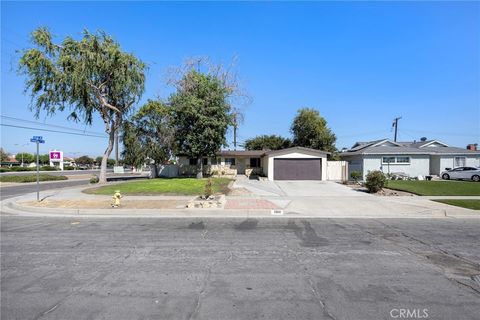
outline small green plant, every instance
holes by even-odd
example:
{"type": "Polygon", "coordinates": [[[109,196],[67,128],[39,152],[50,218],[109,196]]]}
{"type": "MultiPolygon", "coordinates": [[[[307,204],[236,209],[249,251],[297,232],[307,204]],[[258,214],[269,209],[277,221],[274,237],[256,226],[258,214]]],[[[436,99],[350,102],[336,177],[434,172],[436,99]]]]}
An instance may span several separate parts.
{"type": "Polygon", "coordinates": [[[382,189],[385,186],[386,178],[382,171],[381,171],[375,170],[377,171],[369,171],[366,177],[366,180],[365,185],[369,193],[376,193],[382,189]]]}
{"type": "Polygon", "coordinates": [[[354,181],[355,183],[359,183],[358,182],[362,177],[362,176],[361,172],[357,171],[352,171],[350,175],[350,176],[354,181]]]}
{"type": "Polygon", "coordinates": [[[65,166],[64,165],[64,170],[73,170],[76,169],[72,166],[67,166],[69,165],[65,166]]]}
{"type": "Polygon", "coordinates": [[[99,177],[95,175],[90,179],[90,183],[93,184],[95,184],[99,182],[99,177]]]}
{"type": "Polygon", "coordinates": [[[213,194],[213,183],[211,179],[210,178],[206,181],[205,185],[204,192],[205,197],[208,198],[213,194]]]}

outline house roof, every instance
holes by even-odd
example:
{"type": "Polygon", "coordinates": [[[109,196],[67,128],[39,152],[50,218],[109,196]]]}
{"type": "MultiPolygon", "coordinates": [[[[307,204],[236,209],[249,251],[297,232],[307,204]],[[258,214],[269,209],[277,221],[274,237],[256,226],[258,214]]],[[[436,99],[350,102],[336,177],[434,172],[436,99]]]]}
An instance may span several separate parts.
{"type": "Polygon", "coordinates": [[[267,152],[264,150],[224,150],[220,151],[220,156],[226,157],[231,156],[255,156],[259,157],[264,155],[267,152]]]}
{"type": "MultiPolygon", "coordinates": [[[[302,147],[293,147],[289,148],[277,150],[224,150],[220,151],[217,155],[221,157],[233,157],[237,156],[256,157],[262,157],[266,155],[273,155],[281,153],[290,152],[306,152],[318,154],[322,155],[331,154],[325,151],[314,149],[302,147]]],[[[184,154],[177,154],[177,156],[187,156],[184,154]]]]}
{"type": "Polygon", "coordinates": [[[314,153],[322,155],[327,155],[331,153],[321,150],[308,148],[302,147],[292,147],[290,148],[283,149],[277,150],[271,150],[264,153],[267,155],[273,155],[286,152],[296,152],[294,151],[314,153]]]}
{"type": "Polygon", "coordinates": [[[394,142],[388,139],[382,139],[369,142],[358,142],[353,145],[351,149],[340,154],[341,157],[353,155],[382,154],[401,154],[440,155],[480,155],[480,151],[474,151],[455,147],[451,147],[444,143],[438,140],[432,140],[416,142],[417,141],[409,142],[394,142]],[[436,146],[431,146],[433,144],[436,146]]]}

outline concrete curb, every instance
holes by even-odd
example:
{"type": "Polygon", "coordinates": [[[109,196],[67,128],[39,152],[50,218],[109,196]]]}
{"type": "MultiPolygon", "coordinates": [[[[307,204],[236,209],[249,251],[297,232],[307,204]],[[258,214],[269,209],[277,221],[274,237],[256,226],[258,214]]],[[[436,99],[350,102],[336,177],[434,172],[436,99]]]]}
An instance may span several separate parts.
{"type": "Polygon", "coordinates": [[[410,213],[391,215],[367,215],[333,214],[328,213],[312,215],[292,212],[286,212],[281,215],[272,215],[271,210],[257,209],[240,210],[230,209],[213,208],[199,209],[65,209],[41,208],[25,206],[20,205],[14,201],[2,201],[1,205],[2,213],[19,216],[69,217],[80,218],[245,218],[268,218],[289,219],[293,218],[310,219],[327,219],[338,218],[342,219],[346,218],[353,219],[396,219],[409,218],[422,219],[445,218],[467,218],[480,219],[480,215],[476,214],[470,215],[453,210],[442,209],[430,210],[420,213],[410,213]]]}

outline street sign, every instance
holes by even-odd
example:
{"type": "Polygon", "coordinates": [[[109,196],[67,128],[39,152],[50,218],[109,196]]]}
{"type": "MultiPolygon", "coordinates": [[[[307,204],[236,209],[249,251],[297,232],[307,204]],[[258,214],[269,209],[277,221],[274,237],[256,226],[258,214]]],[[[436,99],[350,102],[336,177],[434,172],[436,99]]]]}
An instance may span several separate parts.
{"type": "Polygon", "coordinates": [[[41,201],[39,199],[39,189],[40,191],[39,182],[39,144],[42,143],[42,144],[46,142],[45,141],[42,136],[34,136],[29,140],[32,142],[36,143],[36,158],[37,176],[37,201],[41,201]]]}

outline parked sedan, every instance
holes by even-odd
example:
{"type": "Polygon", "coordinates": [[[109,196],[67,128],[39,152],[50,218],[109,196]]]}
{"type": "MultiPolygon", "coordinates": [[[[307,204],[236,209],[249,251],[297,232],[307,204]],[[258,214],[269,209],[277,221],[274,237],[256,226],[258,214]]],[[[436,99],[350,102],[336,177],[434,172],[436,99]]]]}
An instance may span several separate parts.
{"type": "Polygon", "coordinates": [[[448,169],[445,171],[443,171],[441,175],[442,179],[447,180],[452,179],[467,180],[480,181],[480,168],[472,167],[456,167],[458,168],[448,169]]]}

